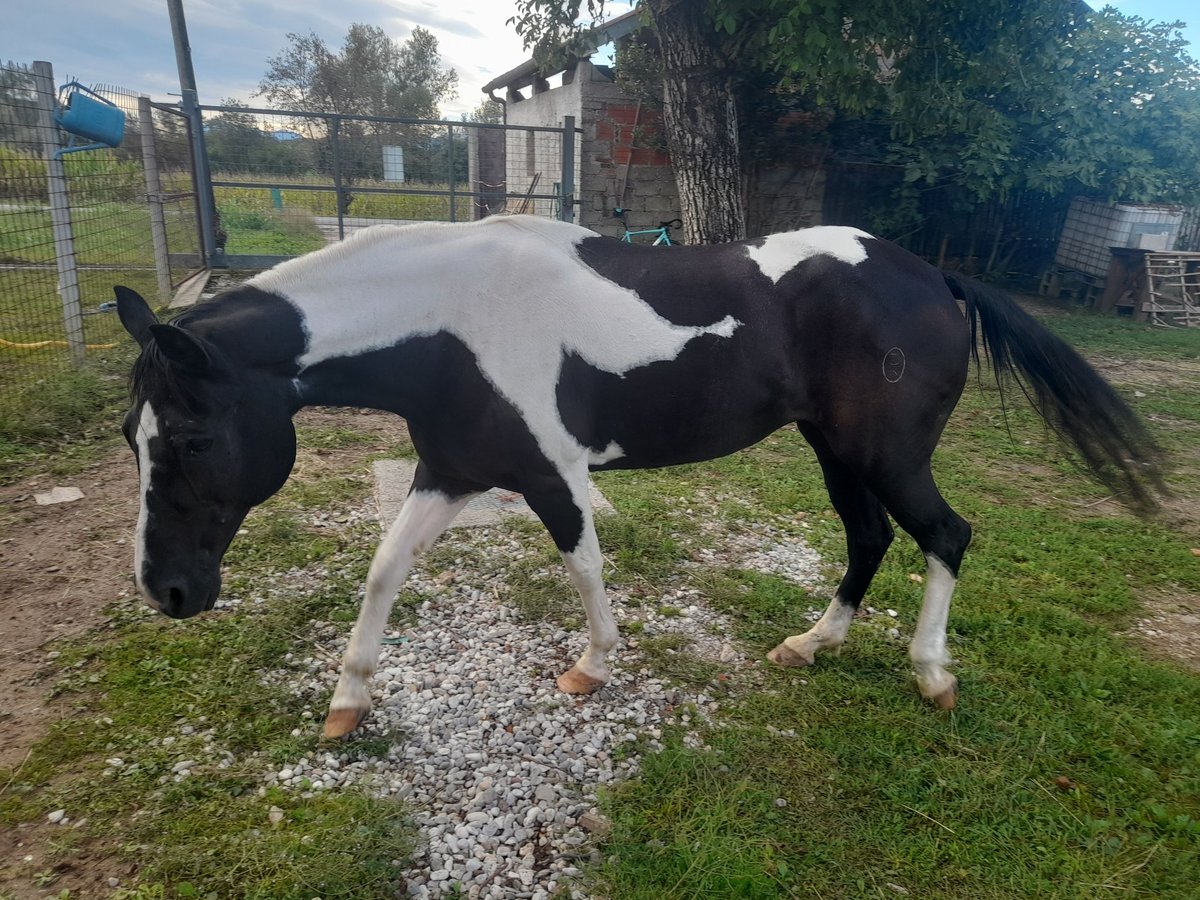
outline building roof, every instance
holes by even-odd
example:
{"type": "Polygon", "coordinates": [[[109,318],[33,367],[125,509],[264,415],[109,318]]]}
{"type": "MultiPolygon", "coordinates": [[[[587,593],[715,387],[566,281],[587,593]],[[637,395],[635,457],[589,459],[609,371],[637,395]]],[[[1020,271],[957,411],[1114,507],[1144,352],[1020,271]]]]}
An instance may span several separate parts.
{"type": "MultiPolygon", "coordinates": [[[[544,79],[564,69],[562,68],[551,71],[540,71],[536,61],[532,58],[485,84],[481,90],[491,96],[496,89],[517,90],[530,85],[539,79],[544,79]]],[[[636,31],[643,24],[638,9],[633,9],[598,26],[591,32],[588,44],[592,52],[604,45],[621,39],[636,31]]]]}

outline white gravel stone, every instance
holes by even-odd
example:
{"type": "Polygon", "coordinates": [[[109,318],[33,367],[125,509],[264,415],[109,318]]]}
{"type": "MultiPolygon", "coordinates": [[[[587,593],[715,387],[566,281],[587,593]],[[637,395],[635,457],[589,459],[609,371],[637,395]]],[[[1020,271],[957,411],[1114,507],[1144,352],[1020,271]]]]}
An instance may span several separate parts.
{"type": "MultiPolygon", "coordinates": [[[[649,673],[634,646],[642,634],[680,636],[678,652],[705,658],[733,680],[750,662],[731,638],[733,625],[706,605],[702,592],[687,586],[686,573],[660,598],[630,597],[619,588],[609,590],[618,624],[641,623],[614,652],[612,681],[590,697],[568,697],[557,690],[553,676],[570,667],[586,646],[586,629],[569,631],[552,623],[525,621],[518,610],[503,603],[507,566],[534,553],[501,526],[450,532],[438,547],[456,546],[460,560],[436,570],[417,564],[404,589],[419,598],[412,626],[383,646],[377,672],[369,685],[374,705],[361,734],[368,738],[392,737],[395,742],[382,756],[363,759],[335,753],[297,759],[263,779],[288,791],[365,789],[381,796],[401,796],[411,805],[426,842],[401,873],[409,897],[489,897],[584,896],[570,881],[581,873],[574,863],[587,855],[587,841],[604,841],[610,823],[595,812],[597,787],[636,775],[641,760],[628,750],[636,745],[659,749],[664,723],[699,729],[718,708],[717,685],[702,690],[678,688],[649,673]]],[[[735,566],[770,572],[808,586],[821,583],[820,559],[800,538],[780,528],[747,526],[744,532],[719,538],[707,533],[690,566],[735,566]]],[[[349,635],[343,629],[314,621],[309,632],[320,653],[307,659],[298,650],[283,669],[266,677],[289,686],[305,719],[332,688],[349,635]]],[[[564,568],[556,565],[542,574],[569,583],[564,568]]],[[[686,735],[688,746],[702,746],[699,731],[686,735]]]]}

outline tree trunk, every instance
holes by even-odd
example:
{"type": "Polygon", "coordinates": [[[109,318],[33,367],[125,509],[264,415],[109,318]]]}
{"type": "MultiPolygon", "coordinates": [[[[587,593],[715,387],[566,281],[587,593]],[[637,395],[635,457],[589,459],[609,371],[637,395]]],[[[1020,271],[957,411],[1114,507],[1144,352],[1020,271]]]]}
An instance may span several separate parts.
{"type": "Polygon", "coordinates": [[[740,187],[740,160],[736,107],[727,63],[715,45],[715,33],[705,17],[705,0],[646,0],[662,50],[664,94],[663,123],[679,195],[686,242],[692,244],[725,242],[745,238],[745,218],[740,187]]]}

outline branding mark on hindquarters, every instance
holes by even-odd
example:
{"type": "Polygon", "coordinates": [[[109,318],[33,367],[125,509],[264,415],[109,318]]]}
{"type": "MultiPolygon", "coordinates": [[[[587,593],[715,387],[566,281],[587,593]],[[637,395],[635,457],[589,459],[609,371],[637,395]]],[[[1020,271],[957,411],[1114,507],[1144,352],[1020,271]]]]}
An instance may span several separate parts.
{"type": "Polygon", "coordinates": [[[906,360],[904,352],[898,347],[893,347],[884,355],[882,366],[883,375],[886,381],[893,384],[899,382],[903,376],[906,366],[906,360]]]}

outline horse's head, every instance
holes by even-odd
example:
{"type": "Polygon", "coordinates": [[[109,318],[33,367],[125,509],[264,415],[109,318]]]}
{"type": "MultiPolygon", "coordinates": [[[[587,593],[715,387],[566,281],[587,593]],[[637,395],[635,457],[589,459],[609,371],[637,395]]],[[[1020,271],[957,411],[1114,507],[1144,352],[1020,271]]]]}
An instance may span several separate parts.
{"type": "Polygon", "coordinates": [[[122,426],[137,459],[140,477],[140,501],[135,550],[135,575],[138,587],[151,605],[172,618],[186,618],[213,607],[219,592],[221,559],[249,510],[272,495],[285,483],[295,459],[295,433],[291,420],[292,408],[282,393],[280,378],[237,368],[216,346],[177,324],[161,324],[142,297],[130,289],[116,288],[119,318],[143,349],[130,379],[134,403],[122,426]]]}

